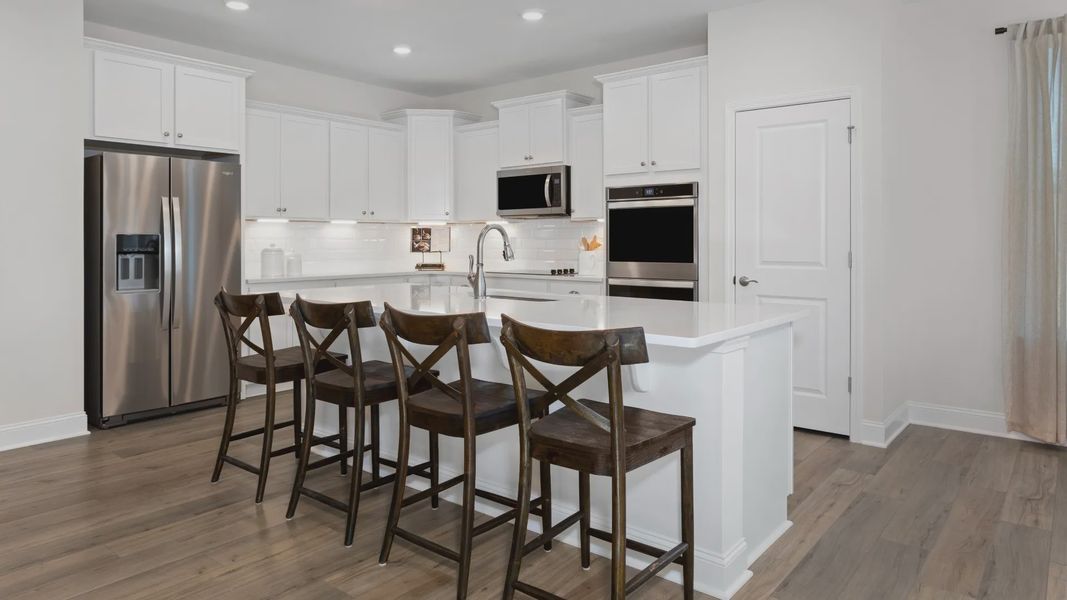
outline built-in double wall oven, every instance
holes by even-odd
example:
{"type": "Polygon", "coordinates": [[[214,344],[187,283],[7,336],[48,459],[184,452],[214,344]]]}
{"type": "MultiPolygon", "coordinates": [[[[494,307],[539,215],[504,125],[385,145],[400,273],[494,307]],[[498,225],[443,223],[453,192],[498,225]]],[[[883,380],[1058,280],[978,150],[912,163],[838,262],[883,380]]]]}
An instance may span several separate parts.
{"type": "Polygon", "coordinates": [[[608,296],[616,296],[697,301],[699,288],[698,251],[699,220],[698,212],[698,184],[694,183],[607,188],[607,260],[608,296]]]}

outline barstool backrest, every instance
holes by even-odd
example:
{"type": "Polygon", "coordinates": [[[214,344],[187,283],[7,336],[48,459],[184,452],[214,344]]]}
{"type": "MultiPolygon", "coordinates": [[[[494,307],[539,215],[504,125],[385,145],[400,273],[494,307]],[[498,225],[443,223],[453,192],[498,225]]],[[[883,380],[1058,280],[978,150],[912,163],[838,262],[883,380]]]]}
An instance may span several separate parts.
{"type": "Polygon", "coordinates": [[[326,362],[352,377],[357,400],[362,406],[364,398],[364,381],[358,329],[376,326],[372,305],[369,301],[345,303],[318,303],[308,301],[297,295],[289,311],[295,323],[301,347],[310,399],[314,397],[315,374],[320,370],[315,367],[326,362]],[[329,351],[345,333],[349,346],[348,354],[352,357],[352,365],[346,364],[329,351]],[[314,338],[308,330],[308,326],[329,331],[321,342],[314,338]]]}
{"type": "Polygon", "coordinates": [[[403,312],[386,303],[380,322],[389,346],[395,373],[401,410],[405,410],[409,391],[425,378],[433,387],[463,404],[465,423],[473,427],[473,416],[471,385],[472,380],[469,350],[470,345],[489,343],[491,339],[488,325],[484,312],[442,315],[429,315],[403,312]],[[430,370],[453,348],[456,350],[461,389],[456,389],[443,381],[430,370]],[[426,359],[419,361],[400,340],[420,345],[437,346],[426,359]],[[409,377],[405,373],[405,362],[415,370],[409,377]]]}
{"type": "Polygon", "coordinates": [[[270,328],[269,317],[283,315],[286,310],[278,292],[244,295],[230,294],[223,288],[216,296],[214,302],[222,320],[228,351],[231,368],[236,368],[237,361],[241,356],[242,346],[246,346],[254,352],[264,357],[269,374],[274,372],[274,348],[270,328]],[[258,321],[261,334],[261,345],[252,342],[246,335],[251,326],[258,321]],[[235,320],[239,320],[239,324],[235,324],[235,320]]]}
{"type": "MultiPolygon", "coordinates": [[[[613,454],[621,453],[624,429],[621,366],[648,362],[648,353],[643,328],[638,327],[603,330],[573,331],[548,330],[524,324],[506,315],[502,315],[501,341],[507,353],[516,397],[525,397],[527,372],[546,390],[541,401],[547,409],[552,403],[559,401],[586,420],[612,436],[613,454]],[[608,380],[609,419],[569,396],[571,391],[606,369],[608,380]],[[530,359],[544,363],[580,368],[557,385],[532,364],[530,359]]],[[[530,425],[529,409],[519,402],[520,428],[524,436],[530,425]]]]}

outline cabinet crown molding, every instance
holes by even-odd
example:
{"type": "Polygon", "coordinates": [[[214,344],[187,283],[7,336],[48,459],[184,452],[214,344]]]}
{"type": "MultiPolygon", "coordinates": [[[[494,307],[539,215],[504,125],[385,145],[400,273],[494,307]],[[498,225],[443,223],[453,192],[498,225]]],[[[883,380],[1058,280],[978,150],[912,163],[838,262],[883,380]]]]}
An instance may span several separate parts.
{"type": "Polygon", "coordinates": [[[495,120],[490,121],[481,121],[464,125],[460,125],[455,128],[456,133],[460,133],[495,130],[499,128],[499,121],[495,120]]]}
{"type": "Polygon", "coordinates": [[[404,129],[397,125],[374,119],[324,112],[315,110],[258,101],[247,101],[246,109],[280,113],[289,115],[328,120],[332,122],[352,124],[398,131],[404,129]]]}
{"type": "Polygon", "coordinates": [[[255,71],[243,68],[226,65],[159,51],[152,50],[91,37],[83,37],[83,46],[88,49],[95,50],[102,50],[147,58],[152,58],[179,65],[197,68],[247,79],[253,75],[255,71]]]}
{"type": "Polygon", "coordinates": [[[384,121],[391,122],[402,122],[411,117],[419,116],[442,117],[449,117],[453,119],[456,125],[464,125],[481,121],[481,116],[471,113],[462,111],[443,109],[398,109],[383,113],[381,116],[384,121]]]}
{"type": "Polygon", "coordinates": [[[584,106],[592,103],[594,99],[592,97],[566,90],[555,91],[520,97],[501,100],[491,102],[491,105],[498,109],[513,106],[560,98],[564,100],[564,106],[569,108],[575,106],[584,106]]]}
{"type": "Polygon", "coordinates": [[[570,109],[566,112],[572,117],[595,116],[603,114],[603,104],[598,104],[596,105],[584,106],[570,109]]]}
{"type": "Polygon", "coordinates": [[[706,67],[707,63],[707,55],[691,58],[678,60],[651,66],[637,68],[595,76],[596,81],[604,83],[644,76],[653,75],[687,68],[698,67],[706,67]]]}

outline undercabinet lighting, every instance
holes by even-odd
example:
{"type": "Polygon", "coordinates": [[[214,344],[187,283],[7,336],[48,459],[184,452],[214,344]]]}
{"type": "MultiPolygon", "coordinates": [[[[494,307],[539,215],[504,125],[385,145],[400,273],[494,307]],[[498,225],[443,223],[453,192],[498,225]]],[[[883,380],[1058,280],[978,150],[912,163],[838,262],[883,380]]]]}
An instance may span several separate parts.
{"type": "Polygon", "coordinates": [[[357,220],[335,219],[330,221],[333,224],[356,225],[358,222],[357,220]]]}
{"type": "Polygon", "coordinates": [[[539,9],[526,9],[522,14],[522,18],[527,21],[532,22],[536,22],[542,20],[544,16],[544,11],[539,9]]]}
{"type": "Polygon", "coordinates": [[[394,46],[393,51],[394,53],[401,56],[405,56],[411,54],[412,50],[410,46],[405,44],[394,46]]]}
{"type": "Polygon", "coordinates": [[[443,226],[447,225],[447,222],[441,221],[429,221],[425,222],[418,222],[417,225],[421,227],[443,226]]]}
{"type": "Polygon", "coordinates": [[[250,4],[247,2],[239,0],[228,0],[225,2],[225,6],[230,9],[236,11],[245,11],[250,8],[250,4]]]}
{"type": "Polygon", "coordinates": [[[595,220],[599,223],[604,223],[607,221],[603,218],[598,218],[595,220]]]}
{"type": "Polygon", "coordinates": [[[485,224],[488,225],[507,225],[509,222],[505,220],[497,220],[495,221],[486,221],[485,224]]]}
{"type": "Polygon", "coordinates": [[[288,219],[270,218],[261,218],[256,220],[257,222],[264,223],[288,223],[289,221],[288,219]]]}

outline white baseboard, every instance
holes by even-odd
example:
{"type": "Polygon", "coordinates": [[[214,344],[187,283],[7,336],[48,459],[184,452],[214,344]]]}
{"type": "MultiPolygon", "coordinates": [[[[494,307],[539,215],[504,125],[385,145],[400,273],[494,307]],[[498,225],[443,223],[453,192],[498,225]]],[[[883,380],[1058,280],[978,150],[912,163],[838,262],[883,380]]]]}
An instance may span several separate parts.
{"type": "Polygon", "coordinates": [[[0,426],[0,451],[3,451],[80,436],[88,435],[87,418],[85,412],[77,412],[68,414],[38,419],[0,426]]]}
{"type": "Polygon", "coordinates": [[[866,445],[882,448],[887,448],[892,442],[906,427],[909,423],[909,407],[907,403],[900,405],[884,422],[862,420],[860,435],[853,437],[853,441],[866,445]]]}
{"type": "Polygon", "coordinates": [[[864,420],[859,435],[851,437],[853,441],[867,445],[885,448],[910,424],[919,425],[1041,443],[1040,441],[1020,433],[1008,431],[1005,413],[975,409],[915,402],[910,402],[901,406],[883,422],[864,420]]]}

